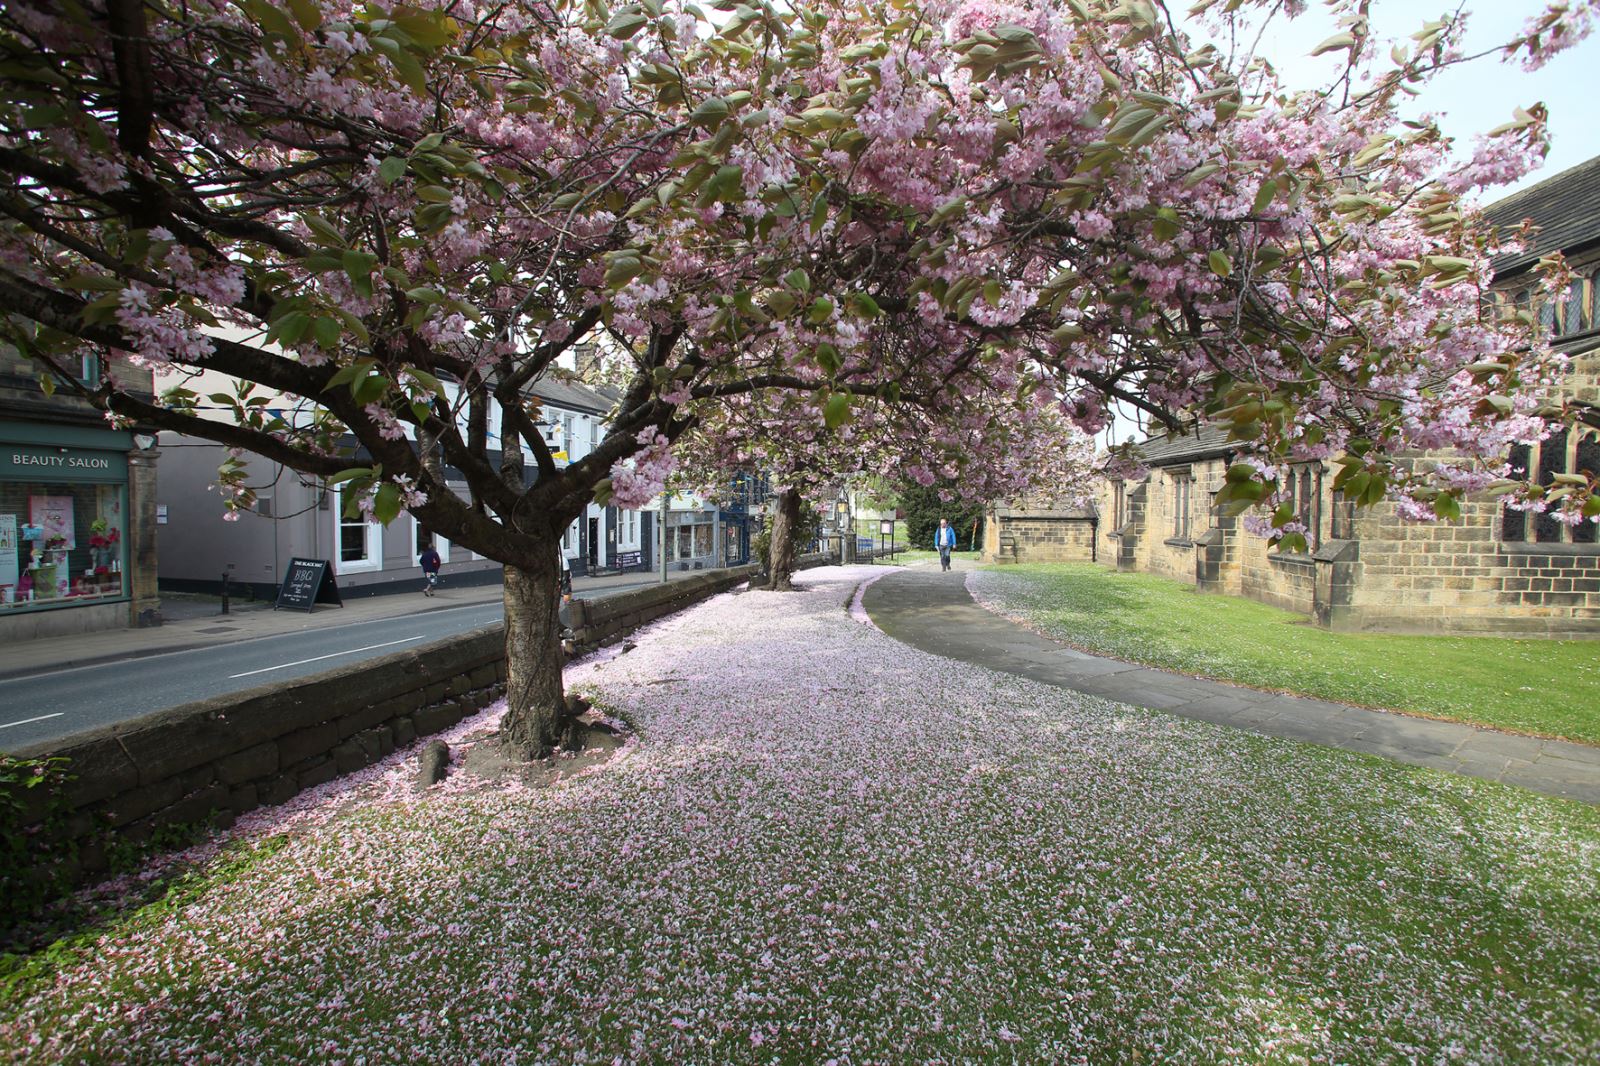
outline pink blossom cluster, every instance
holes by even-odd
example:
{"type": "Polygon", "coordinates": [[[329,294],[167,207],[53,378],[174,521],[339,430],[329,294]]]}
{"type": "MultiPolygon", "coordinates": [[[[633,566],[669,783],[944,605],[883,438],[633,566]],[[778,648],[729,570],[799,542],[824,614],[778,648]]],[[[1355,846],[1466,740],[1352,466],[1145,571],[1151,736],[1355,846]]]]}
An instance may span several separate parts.
{"type": "Polygon", "coordinates": [[[676,465],[669,441],[664,435],[652,429],[640,430],[636,438],[640,448],[627,458],[619,461],[611,467],[612,502],[618,507],[634,510],[643,508],[660,493],[676,465]]]}

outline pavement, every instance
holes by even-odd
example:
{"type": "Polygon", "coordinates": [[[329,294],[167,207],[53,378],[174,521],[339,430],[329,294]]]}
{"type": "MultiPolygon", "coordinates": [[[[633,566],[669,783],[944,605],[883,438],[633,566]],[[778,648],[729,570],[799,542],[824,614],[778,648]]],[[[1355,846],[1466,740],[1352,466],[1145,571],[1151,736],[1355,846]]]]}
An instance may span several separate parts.
{"type": "MultiPolygon", "coordinates": [[[[311,612],[274,609],[272,601],[231,599],[228,614],[222,614],[220,597],[183,594],[163,594],[161,599],[164,624],[158,627],[104,631],[11,642],[0,649],[0,680],[172,652],[223,645],[265,637],[347,625],[351,623],[409,616],[472,605],[499,602],[503,593],[501,584],[451,587],[448,573],[431,598],[421,592],[384,594],[346,599],[343,606],[317,605],[311,612]]],[[[574,597],[595,598],[660,582],[659,575],[634,572],[616,575],[573,578],[574,597]]],[[[669,577],[675,581],[704,571],[671,571],[669,577]]]]}
{"type": "Polygon", "coordinates": [[[975,604],[966,588],[964,572],[971,567],[960,560],[949,574],[930,564],[907,568],[880,579],[866,590],[862,603],[873,621],[888,635],[920,650],[1092,695],[1258,733],[1376,755],[1403,763],[1515,784],[1537,792],[1600,805],[1600,748],[1235,686],[1087,654],[1033,632],[975,604]]]}

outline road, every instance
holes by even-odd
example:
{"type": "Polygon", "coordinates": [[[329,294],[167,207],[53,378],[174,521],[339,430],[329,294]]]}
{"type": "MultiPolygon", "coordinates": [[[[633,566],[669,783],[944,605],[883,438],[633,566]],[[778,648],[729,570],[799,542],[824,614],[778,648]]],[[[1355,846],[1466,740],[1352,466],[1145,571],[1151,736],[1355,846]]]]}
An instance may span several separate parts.
{"type": "MultiPolygon", "coordinates": [[[[57,738],[195,700],[307,676],[369,658],[379,657],[500,621],[503,606],[497,601],[300,631],[49,672],[5,681],[0,706],[0,752],[57,738]]],[[[625,586],[588,594],[590,599],[627,590],[625,586]]]]}

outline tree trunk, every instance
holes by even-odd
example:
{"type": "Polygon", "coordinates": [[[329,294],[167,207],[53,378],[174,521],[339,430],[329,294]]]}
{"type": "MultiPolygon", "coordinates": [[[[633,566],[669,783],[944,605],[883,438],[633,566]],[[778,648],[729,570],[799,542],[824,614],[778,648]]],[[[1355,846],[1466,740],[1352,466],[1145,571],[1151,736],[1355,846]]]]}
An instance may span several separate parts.
{"type": "Polygon", "coordinates": [[[793,591],[792,578],[795,559],[795,533],[800,520],[801,500],[798,490],[791,488],[779,492],[775,516],[771,532],[769,555],[770,588],[776,591],[793,591]]]}
{"type": "Polygon", "coordinates": [[[503,594],[507,667],[507,710],[500,729],[501,743],[527,760],[548,756],[558,742],[564,729],[564,699],[561,670],[563,663],[558,615],[560,604],[559,569],[556,555],[557,547],[553,541],[549,548],[535,553],[536,564],[524,567],[505,565],[503,594]]]}

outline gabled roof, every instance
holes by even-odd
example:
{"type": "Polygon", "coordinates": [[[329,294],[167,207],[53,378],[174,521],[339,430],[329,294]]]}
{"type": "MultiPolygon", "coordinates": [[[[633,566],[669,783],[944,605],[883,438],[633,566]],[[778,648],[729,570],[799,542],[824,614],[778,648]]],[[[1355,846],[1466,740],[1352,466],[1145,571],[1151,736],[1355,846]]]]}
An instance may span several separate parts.
{"type": "Polygon", "coordinates": [[[1169,466],[1218,457],[1238,448],[1238,443],[1228,441],[1228,431],[1222,427],[1206,425],[1179,436],[1169,438],[1164,434],[1152,435],[1134,449],[1142,462],[1151,467],[1169,466]]]}
{"type": "Polygon", "coordinates": [[[1530,267],[1541,258],[1559,250],[1569,255],[1600,244],[1600,155],[1485,207],[1484,215],[1504,232],[1514,229],[1530,217],[1540,228],[1526,251],[1499,257],[1492,264],[1497,280],[1515,274],[1530,267]]]}
{"type": "Polygon", "coordinates": [[[529,387],[529,392],[551,407],[591,415],[606,415],[612,408],[619,397],[617,391],[608,387],[590,386],[577,381],[560,380],[554,377],[546,377],[535,380],[529,387]]]}

